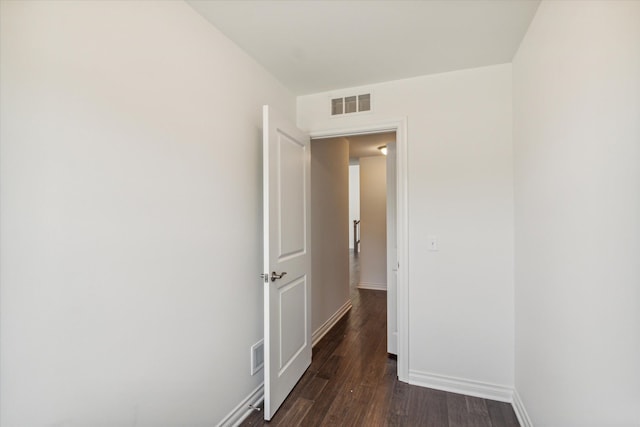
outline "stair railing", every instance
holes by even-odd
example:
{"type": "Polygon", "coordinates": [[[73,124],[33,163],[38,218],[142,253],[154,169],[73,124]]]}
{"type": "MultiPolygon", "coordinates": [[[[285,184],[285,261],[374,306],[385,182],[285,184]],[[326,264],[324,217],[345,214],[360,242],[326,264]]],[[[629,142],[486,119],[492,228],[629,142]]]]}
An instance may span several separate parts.
{"type": "Polygon", "coordinates": [[[360,220],[353,220],[353,230],[354,248],[354,252],[356,255],[359,251],[360,237],[360,220]]]}

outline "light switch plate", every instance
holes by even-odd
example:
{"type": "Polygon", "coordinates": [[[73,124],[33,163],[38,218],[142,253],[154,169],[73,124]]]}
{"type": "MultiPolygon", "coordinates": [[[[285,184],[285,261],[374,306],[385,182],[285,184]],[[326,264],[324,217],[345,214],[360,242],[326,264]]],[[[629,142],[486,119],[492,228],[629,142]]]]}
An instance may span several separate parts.
{"type": "Polygon", "coordinates": [[[439,250],[438,245],[438,240],[436,236],[427,236],[428,246],[430,251],[437,251],[439,250]]]}

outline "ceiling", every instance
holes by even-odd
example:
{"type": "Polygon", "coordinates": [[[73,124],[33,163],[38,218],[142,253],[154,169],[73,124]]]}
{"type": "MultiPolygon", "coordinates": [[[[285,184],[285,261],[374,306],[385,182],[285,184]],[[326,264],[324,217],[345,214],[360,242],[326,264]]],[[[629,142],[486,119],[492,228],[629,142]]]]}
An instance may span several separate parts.
{"type": "Polygon", "coordinates": [[[331,141],[339,140],[349,143],[349,163],[352,165],[358,164],[360,158],[365,157],[383,156],[382,152],[378,150],[378,147],[396,142],[396,132],[385,132],[379,133],[356,135],[342,137],[315,139],[314,142],[331,141]]]}
{"type": "Polygon", "coordinates": [[[378,147],[396,142],[396,136],[395,132],[388,132],[386,133],[369,134],[349,136],[344,138],[349,142],[349,155],[350,163],[357,163],[358,158],[365,157],[380,156],[384,155],[378,150],[378,147]]]}
{"type": "Polygon", "coordinates": [[[502,0],[344,1],[330,0],[318,1],[302,0],[294,1],[272,0],[245,1],[239,0],[186,0],[193,8],[261,64],[296,95],[307,94],[449,71],[510,62],[518,47],[539,4],[539,0],[502,0]]]}

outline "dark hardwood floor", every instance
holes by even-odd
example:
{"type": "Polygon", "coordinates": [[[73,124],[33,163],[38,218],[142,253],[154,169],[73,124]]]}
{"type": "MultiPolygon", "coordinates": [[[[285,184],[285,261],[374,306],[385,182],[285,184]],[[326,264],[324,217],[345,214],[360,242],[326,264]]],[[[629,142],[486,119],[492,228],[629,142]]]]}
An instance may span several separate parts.
{"type": "Polygon", "coordinates": [[[519,426],[514,411],[509,404],[414,386],[398,381],[396,374],[396,361],[388,357],[386,350],[386,292],[356,289],[359,278],[359,259],[352,253],[350,289],[353,308],[314,348],[311,365],[270,422],[264,422],[262,411],[253,413],[240,425],[245,426],[267,425],[272,426],[393,426],[504,427],[519,426]]]}

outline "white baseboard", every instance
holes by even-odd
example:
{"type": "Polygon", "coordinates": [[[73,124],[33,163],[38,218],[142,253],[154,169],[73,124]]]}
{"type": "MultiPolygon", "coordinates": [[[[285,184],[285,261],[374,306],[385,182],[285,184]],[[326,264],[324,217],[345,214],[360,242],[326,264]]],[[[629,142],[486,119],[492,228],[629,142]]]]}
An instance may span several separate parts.
{"type": "Polygon", "coordinates": [[[358,289],[375,290],[387,291],[387,287],[386,283],[376,283],[360,282],[357,286],[358,289]]]}
{"type": "Polygon", "coordinates": [[[312,334],[312,347],[314,347],[348,311],[352,308],[352,304],[350,300],[349,300],[341,307],[324,323],[315,331],[312,334]]]}
{"type": "Polygon", "coordinates": [[[262,383],[253,391],[239,404],[221,421],[217,425],[217,427],[235,427],[240,425],[254,410],[249,407],[249,405],[258,406],[264,399],[264,384],[262,383]]]}
{"type": "Polygon", "coordinates": [[[513,400],[512,405],[521,427],[533,427],[533,424],[530,419],[523,403],[517,391],[514,388],[513,396],[513,400]]]}
{"type": "Polygon", "coordinates": [[[409,373],[409,383],[411,384],[444,391],[472,396],[487,399],[511,403],[513,400],[513,389],[509,387],[459,378],[440,375],[410,370],[409,373]]]}

